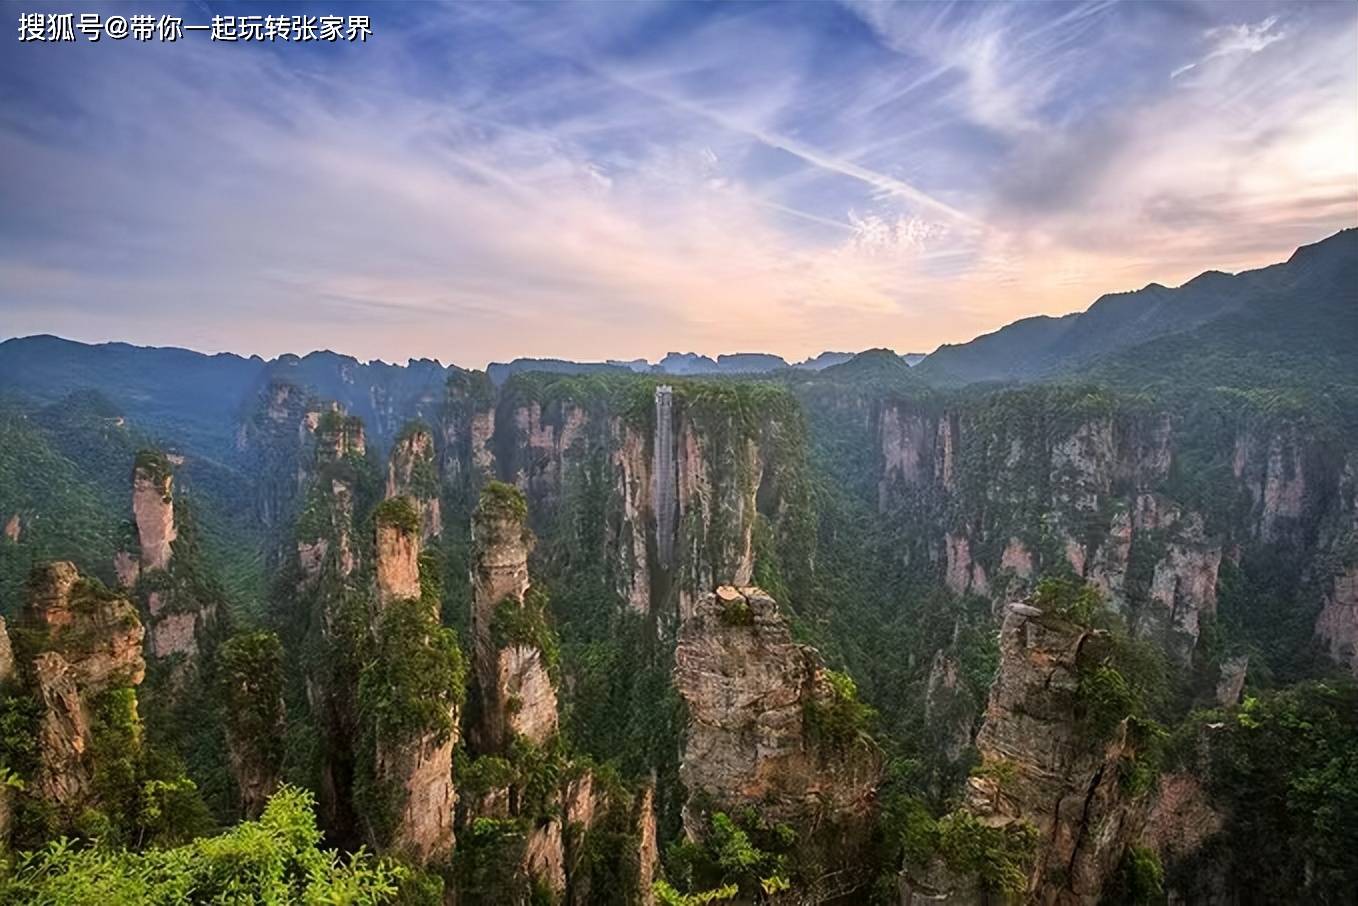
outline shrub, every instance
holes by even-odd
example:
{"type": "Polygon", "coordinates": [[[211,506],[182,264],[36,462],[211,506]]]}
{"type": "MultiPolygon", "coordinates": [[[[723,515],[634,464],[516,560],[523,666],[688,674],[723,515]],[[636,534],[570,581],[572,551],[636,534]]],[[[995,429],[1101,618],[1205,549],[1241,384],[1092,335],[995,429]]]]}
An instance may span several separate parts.
{"type": "Polygon", "coordinates": [[[0,904],[45,903],[54,906],[79,906],[90,903],[143,903],[228,902],[237,904],[336,903],[370,906],[393,902],[405,870],[360,851],[343,859],[338,853],[319,849],[321,836],[315,821],[312,794],[285,786],[273,796],[259,821],[241,823],[224,835],[202,838],[180,847],[133,852],[103,847],[81,848],[68,839],[56,840],[40,851],[17,854],[0,876],[0,904]]]}
{"type": "Polygon", "coordinates": [[[824,693],[809,698],[804,707],[804,719],[809,735],[827,748],[842,750],[866,734],[875,717],[875,711],[859,699],[857,687],[850,675],[827,669],[824,673],[826,682],[824,693]]]}
{"type": "Polygon", "coordinates": [[[963,874],[974,874],[987,891],[1012,895],[1021,893],[1026,887],[1038,839],[1037,831],[1031,824],[1021,821],[998,827],[985,826],[972,812],[961,810],[946,816],[938,822],[938,843],[939,853],[951,871],[963,874]]]}
{"type": "Polygon", "coordinates": [[[478,507],[481,514],[492,517],[508,518],[522,523],[527,517],[527,502],[522,492],[515,486],[499,481],[489,481],[482,490],[478,507]]]}
{"type": "Polygon", "coordinates": [[[1040,581],[1029,602],[1045,612],[1084,626],[1091,626],[1104,607],[1101,596],[1096,586],[1060,577],[1045,577],[1040,581]]]}
{"type": "Polygon", "coordinates": [[[375,510],[374,518],[377,525],[387,525],[396,527],[409,534],[418,534],[420,530],[420,515],[409,498],[402,496],[397,496],[382,501],[375,510]]]}
{"type": "Polygon", "coordinates": [[[1144,847],[1133,845],[1126,850],[1106,897],[1108,902],[1117,906],[1147,906],[1160,902],[1163,893],[1164,871],[1158,856],[1154,851],[1144,847]]]}

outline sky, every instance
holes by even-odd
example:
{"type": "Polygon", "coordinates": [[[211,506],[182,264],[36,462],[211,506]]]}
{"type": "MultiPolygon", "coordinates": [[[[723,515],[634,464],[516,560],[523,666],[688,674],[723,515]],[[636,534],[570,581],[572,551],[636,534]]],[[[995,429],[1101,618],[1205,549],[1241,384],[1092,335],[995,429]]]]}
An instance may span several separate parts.
{"type": "Polygon", "coordinates": [[[972,338],[1024,316],[1083,310],[1102,294],[1265,265],[1358,221],[1358,3],[960,3],[370,4],[338,2],[312,5],[7,3],[0,69],[0,337],[39,333],[270,356],[321,348],[394,362],[422,356],[470,367],[520,356],[656,360],[668,351],[780,353],[792,361],[828,349],[922,351],[972,338]],[[200,31],[179,42],[18,43],[21,11],[179,14],[188,25],[240,13],[369,14],[373,35],[366,43],[213,43],[200,31]]]}

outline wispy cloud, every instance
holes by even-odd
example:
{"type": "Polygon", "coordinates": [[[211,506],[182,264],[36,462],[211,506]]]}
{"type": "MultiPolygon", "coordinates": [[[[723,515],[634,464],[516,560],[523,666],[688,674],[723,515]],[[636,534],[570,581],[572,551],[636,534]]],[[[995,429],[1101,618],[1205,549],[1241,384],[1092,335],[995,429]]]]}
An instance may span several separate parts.
{"type": "Polygon", "coordinates": [[[1278,16],[1274,15],[1253,24],[1246,23],[1214,27],[1206,30],[1203,38],[1212,45],[1205,55],[1200,59],[1180,66],[1171,72],[1171,79],[1176,78],[1212,60],[1227,56],[1255,54],[1286,37],[1286,32],[1275,28],[1278,24],[1278,16]]]}

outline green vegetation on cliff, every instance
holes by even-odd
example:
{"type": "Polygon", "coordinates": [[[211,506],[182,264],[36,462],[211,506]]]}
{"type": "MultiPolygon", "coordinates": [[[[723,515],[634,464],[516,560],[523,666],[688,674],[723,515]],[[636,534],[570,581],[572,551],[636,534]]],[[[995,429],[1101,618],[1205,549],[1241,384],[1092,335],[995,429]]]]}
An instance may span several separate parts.
{"type": "MultiPolygon", "coordinates": [[[[1186,728],[1179,757],[1191,765],[1201,738],[1210,757],[1205,779],[1213,800],[1230,818],[1215,845],[1203,855],[1220,859],[1243,903],[1298,902],[1337,904],[1349,902],[1358,886],[1358,868],[1352,856],[1358,849],[1358,686],[1347,680],[1306,682],[1289,689],[1249,698],[1230,712],[1204,714],[1186,728]]],[[[1179,867],[1182,872],[1194,872],[1193,864],[1179,867]]]]}
{"type": "Polygon", "coordinates": [[[380,526],[393,526],[408,534],[418,534],[420,530],[420,516],[410,499],[402,496],[385,499],[377,507],[374,513],[374,522],[380,526]]]}

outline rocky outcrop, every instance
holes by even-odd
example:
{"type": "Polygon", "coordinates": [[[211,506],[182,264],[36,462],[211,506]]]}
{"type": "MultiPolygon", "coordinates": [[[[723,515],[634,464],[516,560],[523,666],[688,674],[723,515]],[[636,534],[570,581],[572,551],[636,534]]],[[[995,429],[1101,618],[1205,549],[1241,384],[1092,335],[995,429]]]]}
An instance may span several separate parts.
{"type": "Polygon", "coordinates": [[[337,405],[319,415],[315,427],[316,460],[321,464],[338,462],[346,459],[365,457],[367,449],[366,436],[363,422],[359,417],[345,414],[337,405]]]}
{"type": "Polygon", "coordinates": [[[1171,533],[1162,558],[1155,566],[1150,587],[1150,605],[1137,621],[1142,631],[1150,633],[1160,630],[1170,634],[1165,648],[1186,663],[1197,641],[1202,617],[1214,614],[1216,605],[1216,586],[1221,559],[1221,548],[1206,541],[1201,517],[1194,515],[1185,520],[1176,512],[1169,523],[1162,520],[1163,530],[1171,533]]]}
{"type": "Polygon", "coordinates": [[[502,752],[517,735],[538,746],[555,735],[557,727],[557,695],[542,641],[547,630],[544,599],[530,590],[527,560],[532,539],[526,527],[527,505],[520,491],[494,481],[486,486],[473,518],[473,604],[471,624],[474,672],[480,697],[480,724],[475,730],[481,751],[502,752]]]}
{"type": "Polygon", "coordinates": [[[1049,478],[1053,500],[1060,512],[1086,514],[1096,512],[1101,502],[1109,495],[1117,466],[1113,419],[1100,418],[1081,423],[1071,432],[1053,442],[1049,456],[1049,478]]]}
{"type": "Polygon", "coordinates": [[[394,829],[389,844],[391,849],[420,865],[445,861],[451,853],[454,843],[453,815],[456,800],[452,777],[453,752],[457,741],[455,734],[441,738],[427,733],[412,743],[397,746],[378,739],[374,770],[379,783],[397,785],[402,806],[394,821],[394,829]]]}
{"type": "MultiPolygon", "coordinates": [[[[723,584],[746,586],[754,576],[753,531],[757,510],[757,495],[766,463],[761,446],[750,437],[729,446],[714,442],[716,438],[734,433],[727,429],[703,431],[692,419],[685,419],[677,435],[678,523],[686,529],[676,540],[676,560],[681,566],[677,580],[679,620],[684,622],[703,591],[723,584]]],[[[719,415],[718,419],[733,419],[735,415],[719,415]]]]}
{"type": "MultiPolygon", "coordinates": [[[[976,742],[982,764],[969,780],[966,808],[986,826],[1001,827],[1024,821],[1036,828],[1038,847],[1028,886],[1027,902],[1063,906],[1097,903],[1129,843],[1139,835],[1144,804],[1123,791],[1119,768],[1135,757],[1136,745],[1126,720],[1104,735],[1086,725],[1079,693],[1083,673],[1101,661],[1108,638],[1101,631],[1084,628],[1024,604],[1010,604],[1005,614],[1000,643],[1001,664],[976,742]]],[[[967,887],[965,878],[954,889],[967,887]]]]}
{"type": "Polygon", "coordinates": [[[306,609],[307,643],[325,655],[310,660],[306,667],[305,685],[307,699],[321,742],[319,803],[326,826],[337,839],[349,841],[358,838],[358,823],[353,807],[355,744],[360,732],[356,697],[358,682],[351,628],[353,603],[373,593],[360,585],[359,546],[356,542],[354,470],[367,467],[362,425],[332,409],[316,419],[314,456],[307,469],[307,488],[297,527],[296,553],[300,583],[300,605],[306,609]]]}
{"type": "Polygon", "coordinates": [[[878,489],[880,506],[886,508],[895,486],[916,487],[933,483],[937,471],[935,463],[936,450],[935,441],[941,437],[951,440],[951,435],[941,426],[935,427],[923,415],[888,406],[883,408],[878,423],[878,436],[882,463],[878,489]]]}
{"type": "Polygon", "coordinates": [[[508,738],[520,737],[536,745],[541,745],[555,735],[557,728],[557,695],[542,649],[534,645],[515,644],[500,649],[497,659],[497,699],[505,704],[505,732],[508,738]]]}
{"type": "MultiPolygon", "coordinates": [[[[658,634],[669,637],[695,599],[721,583],[747,584],[753,575],[755,520],[761,513],[777,531],[782,518],[810,517],[802,499],[803,427],[790,395],[777,400],[786,410],[746,399],[747,393],[724,387],[658,387],[645,411],[637,398],[623,398],[567,376],[545,385],[543,375],[514,375],[497,395],[472,372],[450,379],[448,404],[440,423],[445,487],[469,490],[469,501],[494,476],[521,489],[530,505],[531,524],[550,540],[543,557],[553,560],[563,554],[555,546],[585,541],[590,551],[601,550],[608,580],[629,609],[655,619],[658,634]],[[583,501],[600,512],[592,524],[604,526],[603,539],[563,538],[580,530],[556,517],[561,505],[580,506],[583,501]]],[[[788,562],[810,563],[810,551],[788,562]]]]}
{"type": "Polygon", "coordinates": [[[675,686],[687,706],[688,722],[679,777],[691,796],[685,811],[685,830],[691,837],[703,834],[703,817],[697,810],[698,798],[724,808],[752,807],[767,822],[784,822],[799,830],[808,846],[827,846],[842,856],[862,844],[874,810],[874,793],[881,774],[881,757],[874,745],[863,737],[829,740],[819,734],[816,714],[841,702],[814,649],[795,643],[774,599],[758,588],[724,586],[700,600],[681,625],[675,659],[675,686]]]}
{"type": "Polygon", "coordinates": [[[1011,538],[1003,551],[1001,558],[1001,569],[1010,571],[1018,578],[1026,580],[1032,578],[1034,571],[1034,557],[1023,542],[1017,538],[1011,538]]]}
{"type": "Polygon", "coordinates": [[[495,429],[494,404],[494,390],[487,376],[481,372],[458,372],[449,377],[439,427],[442,435],[443,475],[452,486],[475,491],[484,482],[494,477],[495,463],[493,440],[495,429]]]}
{"type": "Polygon", "coordinates": [[[419,865],[447,862],[454,845],[453,753],[457,742],[462,667],[452,639],[441,637],[438,595],[422,593],[419,564],[421,524],[414,502],[404,496],[386,499],[375,512],[376,613],[370,629],[375,642],[358,694],[367,727],[366,744],[373,747],[370,789],[381,791],[381,806],[390,811],[377,827],[372,814],[365,814],[373,843],[419,865]],[[396,723],[385,717],[395,709],[438,709],[413,727],[407,714],[396,723]],[[429,677],[411,677],[410,661],[427,665],[427,674],[444,676],[436,686],[422,685],[429,677]]]}
{"type": "Polygon", "coordinates": [[[73,669],[59,654],[46,653],[37,656],[32,663],[33,682],[41,712],[37,743],[40,759],[34,788],[38,796],[68,815],[73,815],[91,798],[94,768],[88,756],[92,747],[91,721],[88,704],[76,682],[73,669]]]}
{"type": "Polygon", "coordinates": [[[120,588],[129,589],[135,585],[140,576],[140,566],[137,556],[128,551],[119,551],[115,553],[113,564],[114,572],[120,588]]]}
{"type": "Polygon", "coordinates": [[[659,871],[660,857],[658,842],[658,829],[655,802],[655,782],[653,780],[645,786],[637,800],[634,820],[638,842],[637,862],[638,866],[638,902],[643,906],[650,906],[656,901],[652,887],[659,871]]]}
{"type": "Polygon", "coordinates": [[[148,637],[150,641],[150,651],[153,658],[161,660],[177,655],[192,657],[199,653],[198,637],[200,620],[198,614],[190,611],[181,611],[156,615],[163,607],[152,607],[152,624],[148,637]]]}
{"type": "Polygon", "coordinates": [[[423,425],[415,424],[407,427],[394,444],[389,461],[386,488],[386,498],[406,497],[417,512],[423,541],[427,542],[442,533],[442,519],[439,480],[433,434],[423,425]]]}
{"type": "Polygon", "coordinates": [[[138,454],[133,475],[132,502],[139,560],[124,551],[115,555],[114,566],[121,586],[137,589],[138,596],[143,602],[149,656],[156,662],[173,661],[168,678],[169,688],[178,691],[183,689],[217,614],[217,604],[193,578],[201,566],[180,562],[185,557],[198,558],[197,546],[179,538],[183,530],[186,539],[193,535],[191,519],[182,527],[173,491],[173,468],[183,462],[182,457],[146,450],[138,454]]]}
{"type": "Polygon", "coordinates": [[[497,437],[512,436],[513,443],[501,446],[505,454],[496,460],[503,472],[533,503],[535,512],[545,517],[553,513],[560,500],[570,463],[583,452],[577,445],[586,435],[590,420],[585,408],[568,401],[553,402],[545,406],[540,401],[532,400],[514,408],[496,429],[497,437]]]}
{"type": "Polygon", "coordinates": [[[375,540],[374,557],[379,607],[394,600],[417,598],[421,595],[419,563],[421,528],[420,516],[415,504],[409,497],[394,497],[387,500],[379,507],[375,516],[375,540]]]}
{"type": "MultiPolygon", "coordinates": [[[[261,390],[249,415],[239,426],[236,438],[236,447],[253,478],[255,516],[264,527],[279,528],[294,513],[309,478],[314,460],[314,433],[319,423],[320,411],[316,403],[300,387],[282,380],[273,380],[261,390]]],[[[276,550],[272,555],[280,560],[286,551],[276,550]]]]}
{"type": "Polygon", "coordinates": [[[145,451],[138,455],[134,468],[132,505],[140,554],[140,568],[142,572],[168,568],[172,552],[172,544],[177,537],[173,504],[173,472],[168,459],[161,454],[145,451]]]}
{"type": "Polygon", "coordinates": [[[659,868],[654,780],[644,783],[638,791],[630,792],[618,785],[600,781],[592,770],[585,769],[573,774],[564,785],[561,797],[561,820],[565,845],[565,876],[569,903],[585,904],[597,901],[607,894],[623,894],[626,902],[647,905],[654,901],[652,887],[659,868]],[[600,855],[612,861],[617,870],[615,874],[604,870],[602,879],[613,885],[624,880],[628,885],[624,892],[611,886],[606,890],[597,890],[600,855]],[[595,834],[605,834],[607,849],[592,839],[595,834]]]}
{"type": "MultiPolygon", "coordinates": [[[[1192,658],[1202,618],[1213,613],[1223,539],[1208,529],[1206,519],[1163,496],[1175,457],[1175,424],[1168,414],[1115,409],[1089,417],[1069,419],[1070,406],[1060,405],[1036,392],[1014,391],[941,413],[927,404],[881,403],[874,422],[879,446],[879,508],[908,520],[913,527],[903,558],[939,563],[943,584],[956,594],[976,594],[997,599],[1023,591],[1042,573],[1065,572],[1094,581],[1112,604],[1183,663],[1192,658]]],[[[1295,523],[1305,498],[1293,479],[1306,464],[1290,453],[1270,466],[1265,455],[1256,490],[1269,526],[1295,523]]],[[[1250,458],[1241,452],[1240,481],[1248,483],[1250,458]]]]}
{"type": "Polygon", "coordinates": [[[45,649],[62,657],[68,662],[73,678],[82,689],[101,691],[115,685],[137,685],[144,679],[145,663],[142,653],[143,629],[134,606],[127,598],[105,588],[95,580],[82,579],[72,563],[56,562],[36,568],[30,580],[26,620],[45,633],[45,649]]]}
{"type": "Polygon", "coordinates": [[[528,835],[523,862],[523,869],[537,884],[545,886],[558,897],[566,890],[567,881],[565,871],[565,852],[560,818],[552,817],[532,828],[528,835]]]}
{"type": "Polygon", "coordinates": [[[1239,704],[1245,684],[1250,660],[1249,655],[1238,655],[1225,659],[1221,664],[1219,676],[1215,691],[1215,698],[1218,706],[1225,708],[1239,704]]]}
{"type": "Polygon", "coordinates": [[[38,734],[39,763],[34,785],[36,794],[70,820],[92,801],[95,766],[92,760],[94,706],[100,695],[116,687],[135,686],[143,680],[146,666],[142,654],[143,630],[134,605],[126,598],[80,576],[72,564],[58,561],[36,569],[31,577],[25,622],[43,635],[43,646],[31,664],[30,686],[41,707],[38,734]]]}

